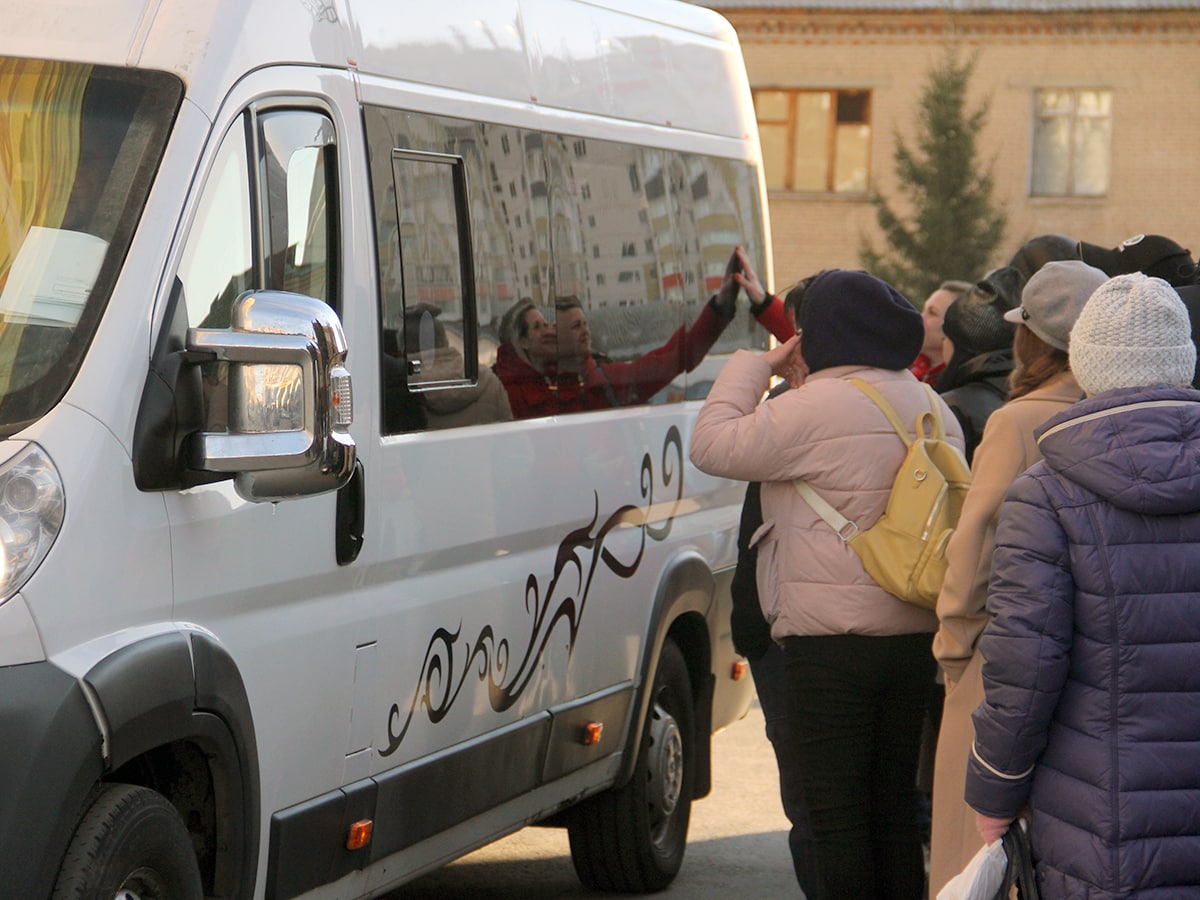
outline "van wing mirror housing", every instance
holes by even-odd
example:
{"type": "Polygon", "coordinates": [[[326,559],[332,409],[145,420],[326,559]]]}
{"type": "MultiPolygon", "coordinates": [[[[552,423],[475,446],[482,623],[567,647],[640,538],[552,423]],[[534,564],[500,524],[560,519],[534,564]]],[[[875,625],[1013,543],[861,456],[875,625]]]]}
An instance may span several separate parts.
{"type": "Polygon", "coordinates": [[[188,466],[208,472],[233,474],[237,492],[245,499],[261,503],[339,490],[352,476],[356,457],[355,443],[348,430],[353,418],[352,378],[344,365],[348,348],[340,320],[332,308],[316,298],[280,291],[247,292],[234,300],[229,329],[187,329],[187,352],[194,357],[229,363],[228,431],[193,433],[188,450],[188,466]]]}

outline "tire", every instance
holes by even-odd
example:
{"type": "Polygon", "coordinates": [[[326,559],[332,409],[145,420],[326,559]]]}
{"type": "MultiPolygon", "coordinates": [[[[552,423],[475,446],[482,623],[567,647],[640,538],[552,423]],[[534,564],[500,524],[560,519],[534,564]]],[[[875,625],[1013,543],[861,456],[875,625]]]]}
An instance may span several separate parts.
{"type": "Polygon", "coordinates": [[[677,646],[668,639],[662,648],[633,777],[627,784],[598,795],[573,808],[568,818],[568,832],[573,863],[580,880],[593,890],[639,893],[659,891],[668,886],[679,871],[684,855],[693,793],[695,749],[693,697],[687,667],[677,646]]]}
{"type": "Polygon", "coordinates": [[[161,795],[147,788],[123,784],[103,784],[95,792],[92,804],[85,812],[68,847],[53,894],[53,900],[202,900],[202,888],[198,865],[188,832],[176,809],[161,795]]]}

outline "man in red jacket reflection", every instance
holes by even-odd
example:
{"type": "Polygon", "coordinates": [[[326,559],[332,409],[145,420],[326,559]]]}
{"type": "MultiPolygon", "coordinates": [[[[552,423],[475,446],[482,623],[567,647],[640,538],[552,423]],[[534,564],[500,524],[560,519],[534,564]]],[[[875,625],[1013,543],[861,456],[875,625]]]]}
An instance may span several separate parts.
{"type": "Polygon", "coordinates": [[[720,288],[689,327],[680,326],[664,344],[633,360],[618,362],[598,359],[593,355],[590,330],[580,301],[572,295],[559,298],[556,303],[556,323],[551,326],[531,300],[521,300],[504,318],[495,369],[507,391],[514,418],[526,418],[645,403],[682,373],[693,370],[704,358],[733,317],[739,285],[733,275],[738,256],[733,255],[720,288]]]}

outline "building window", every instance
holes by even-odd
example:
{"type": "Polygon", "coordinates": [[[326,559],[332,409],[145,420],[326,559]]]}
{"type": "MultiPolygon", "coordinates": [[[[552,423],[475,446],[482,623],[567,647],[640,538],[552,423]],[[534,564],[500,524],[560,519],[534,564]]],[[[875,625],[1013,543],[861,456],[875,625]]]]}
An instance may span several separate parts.
{"type": "Polygon", "coordinates": [[[1112,127],[1111,90],[1048,89],[1035,91],[1031,180],[1031,194],[1035,196],[1102,196],[1107,193],[1110,175],[1110,148],[1112,127]]]}
{"type": "Polygon", "coordinates": [[[866,193],[869,184],[870,118],[870,92],[865,90],[837,90],[823,91],[770,89],[753,92],[768,190],[843,193],[866,193]]]}

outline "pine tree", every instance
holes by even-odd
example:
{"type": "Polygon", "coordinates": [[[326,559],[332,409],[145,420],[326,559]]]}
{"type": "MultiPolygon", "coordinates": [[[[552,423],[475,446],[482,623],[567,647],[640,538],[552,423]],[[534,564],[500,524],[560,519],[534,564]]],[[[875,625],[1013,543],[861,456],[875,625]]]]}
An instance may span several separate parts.
{"type": "Polygon", "coordinates": [[[897,132],[894,157],[900,188],[913,210],[910,221],[903,220],[881,194],[873,192],[870,199],[891,253],[878,253],[864,237],[860,258],[864,269],[890,282],[918,305],[945,279],[976,280],[984,275],[991,255],[1003,239],[1007,218],[1004,210],[993,205],[991,165],[979,172],[976,168],[976,139],[987,118],[987,103],[969,113],[965,108],[965,92],[975,65],[975,58],[959,63],[955,50],[948,49],[942,62],[930,70],[920,100],[916,153],[897,132]]]}

